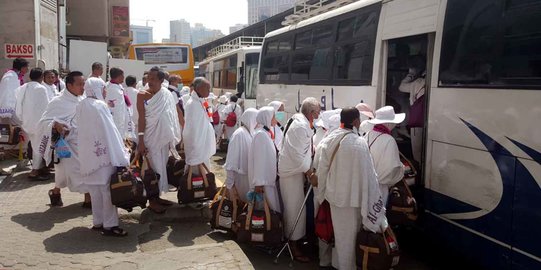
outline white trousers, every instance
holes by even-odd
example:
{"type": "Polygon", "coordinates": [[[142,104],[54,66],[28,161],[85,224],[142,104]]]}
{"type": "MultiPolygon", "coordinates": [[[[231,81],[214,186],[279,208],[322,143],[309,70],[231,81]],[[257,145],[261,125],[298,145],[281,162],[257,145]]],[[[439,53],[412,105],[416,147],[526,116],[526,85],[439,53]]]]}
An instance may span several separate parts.
{"type": "Polygon", "coordinates": [[[338,263],[338,269],[343,270],[352,270],[356,269],[356,259],[355,255],[356,237],[361,225],[361,208],[343,207],[337,207],[331,204],[331,214],[333,223],[335,239],[336,255],[338,263]]]}
{"type": "Polygon", "coordinates": [[[412,147],[412,153],[415,161],[419,162],[420,164],[421,160],[422,152],[423,132],[423,128],[411,128],[410,131],[410,135],[412,147]]]}
{"type": "Polygon", "coordinates": [[[304,192],[304,184],[305,178],[303,172],[295,175],[286,177],[280,177],[280,190],[284,206],[283,212],[285,231],[285,236],[288,237],[293,230],[290,241],[294,241],[298,240],[305,236],[306,232],[306,208],[304,208],[300,216],[297,226],[295,228],[295,221],[303,203],[305,195],[304,192]],[[294,226],[295,230],[293,231],[294,226]]]}
{"type": "Polygon", "coordinates": [[[39,151],[40,143],[41,143],[39,135],[27,134],[29,135],[32,147],[32,169],[37,170],[41,168],[42,166],[42,158],[39,151]]]}
{"type": "Polygon", "coordinates": [[[109,185],[88,185],[87,188],[89,191],[91,198],[92,207],[93,223],[94,226],[102,226],[107,229],[114,227],[119,225],[119,219],[117,209],[112,203],[111,200],[110,188],[109,185]]]}

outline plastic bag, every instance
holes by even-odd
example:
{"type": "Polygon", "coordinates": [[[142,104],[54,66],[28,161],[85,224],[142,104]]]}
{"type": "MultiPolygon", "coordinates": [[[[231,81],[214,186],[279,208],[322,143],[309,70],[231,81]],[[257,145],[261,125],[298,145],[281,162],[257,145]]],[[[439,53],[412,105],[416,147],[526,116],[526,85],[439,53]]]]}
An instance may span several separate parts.
{"type": "Polygon", "coordinates": [[[71,158],[71,152],[66,141],[65,141],[63,137],[59,138],[55,145],[55,152],[58,158],[71,158]]]}

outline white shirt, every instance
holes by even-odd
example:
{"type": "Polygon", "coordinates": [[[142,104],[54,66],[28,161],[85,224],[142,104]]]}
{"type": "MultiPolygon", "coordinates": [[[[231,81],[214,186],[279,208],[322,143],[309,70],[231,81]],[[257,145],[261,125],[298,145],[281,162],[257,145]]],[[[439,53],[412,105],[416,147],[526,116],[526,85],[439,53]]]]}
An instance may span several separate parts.
{"type": "Polygon", "coordinates": [[[106,88],[106,84],[101,77],[90,77],[86,79],[84,87],[84,91],[86,96],[95,97],[103,101],[105,100],[103,94],[104,89],[106,88]]]}

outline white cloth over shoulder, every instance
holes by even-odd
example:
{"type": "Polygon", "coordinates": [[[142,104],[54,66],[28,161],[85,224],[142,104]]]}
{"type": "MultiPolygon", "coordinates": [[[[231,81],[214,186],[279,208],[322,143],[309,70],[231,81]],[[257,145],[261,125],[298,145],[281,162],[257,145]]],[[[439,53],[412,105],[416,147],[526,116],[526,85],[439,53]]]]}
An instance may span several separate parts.
{"type": "MultiPolygon", "coordinates": [[[[77,142],[79,149],[79,153],[80,173],[84,176],[88,176],[105,167],[125,167],[129,165],[129,154],[125,148],[123,140],[119,132],[115,126],[111,115],[107,106],[103,101],[92,98],[87,98],[78,104],[75,120],[77,124],[78,132],[77,142]]],[[[96,179],[93,181],[102,181],[105,179],[96,179]]],[[[94,183],[97,184],[108,184],[106,183],[94,183]]]]}
{"type": "Polygon", "coordinates": [[[158,151],[169,144],[172,150],[180,142],[182,138],[178,116],[176,109],[176,103],[172,93],[167,89],[162,87],[152,98],[146,101],[145,112],[146,126],[144,140],[145,146],[149,148],[153,151],[158,151]]]}
{"type": "Polygon", "coordinates": [[[284,138],[282,148],[280,151],[279,156],[278,171],[280,176],[289,176],[308,171],[310,167],[312,155],[312,137],[314,133],[307,118],[301,114],[296,114],[291,118],[294,118],[284,138]]]}
{"type": "Polygon", "coordinates": [[[365,139],[355,134],[350,130],[340,128],[327,136],[320,144],[317,149],[314,166],[316,170],[318,178],[318,200],[321,202],[325,199],[333,206],[345,208],[348,207],[360,207],[361,211],[362,223],[364,227],[374,232],[381,232],[381,228],[386,228],[387,224],[385,216],[385,209],[382,197],[379,188],[376,174],[370,153],[365,139]],[[334,158],[333,164],[329,167],[332,154],[340,142],[340,146],[334,158]]]}
{"type": "Polygon", "coordinates": [[[48,91],[49,99],[50,100],[55,97],[59,95],[59,93],[57,89],[56,85],[52,84],[53,85],[49,85],[44,82],[41,84],[46,87],[48,91]]]}
{"type": "Polygon", "coordinates": [[[276,157],[276,149],[269,132],[265,128],[271,126],[271,121],[274,115],[274,109],[271,107],[264,107],[257,113],[257,121],[258,125],[253,139],[248,162],[249,170],[250,187],[253,188],[256,186],[275,186],[276,180],[276,166],[277,162],[276,157]]]}
{"type": "Polygon", "coordinates": [[[0,118],[11,118],[14,113],[15,113],[16,99],[15,93],[17,88],[20,87],[20,82],[17,73],[12,70],[8,70],[3,76],[0,82],[0,118]]]}
{"type": "Polygon", "coordinates": [[[196,91],[193,91],[190,98],[185,106],[185,126],[183,132],[186,160],[187,165],[191,165],[192,166],[207,162],[216,152],[216,140],[212,124],[207,112],[203,104],[205,99],[199,97],[196,91]]]}
{"type": "Polygon", "coordinates": [[[109,82],[106,87],[106,92],[105,101],[109,107],[112,114],[115,125],[122,136],[124,140],[125,139],[134,136],[130,136],[129,127],[129,123],[131,119],[127,105],[124,98],[124,94],[122,86],[119,84],[109,82]]]}
{"type": "Polygon", "coordinates": [[[136,108],[137,96],[139,92],[138,90],[132,87],[127,87],[125,90],[127,95],[129,98],[131,102],[131,107],[129,107],[129,110],[131,114],[131,121],[133,122],[134,128],[134,133],[135,133],[139,130],[135,127],[137,127],[138,119],[139,116],[138,111],[136,108]]]}
{"type": "Polygon", "coordinates": [[[398,147],[395,140],[391,135],[385,134],[372,130],[365,135],[365,137],[369,146],[378,178],[379,183],[384,202],[387,202],[389,188],[399,182],[404,177],[404,168],[402,163],[400,160],[400,155],[398,147]]]}
{"type": "Polygon", "coordinates": [[[37,127],[42,115],[45,111],[50,100],[47,88],[39,83],[32,81],[16,89],[16,117],[21,120],[23,130],[30,135],[34,135],[37,131],[37,127]]]}
{"type": "Polygon", "coordinates": [[[258,112],[256,109],[250,108],[240,117],[243,126],[237,129],[233,134],[229,142],[226,161],[224,168],[229,171],[233,171],[242,174],[248,174],[248,157],[252,142],[252,138],[256,124],[256,117],[258,112]]]}
{"type": "Polygon", "coordinates": [[[84,92],[87,97],[94,97],[100,100],[104,101],[103,91],[104,91],[106,87],[106,83],[104,81],[101,77],[90,77],[86,79],[84,86],[84,92]]]}

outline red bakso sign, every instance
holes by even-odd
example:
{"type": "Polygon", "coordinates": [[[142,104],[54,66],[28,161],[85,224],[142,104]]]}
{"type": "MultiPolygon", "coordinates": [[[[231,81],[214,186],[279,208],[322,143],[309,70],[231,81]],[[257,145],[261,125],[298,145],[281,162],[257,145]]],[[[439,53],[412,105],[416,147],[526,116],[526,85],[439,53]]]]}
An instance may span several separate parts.
{"type": "Polygon", "coordinates": [[[10,44],[6,43],[4,46],[5,57],[6,59],[21,58],[25,58],[29,59],[34,58],[34,45],[32,44],[10,44]]]}

